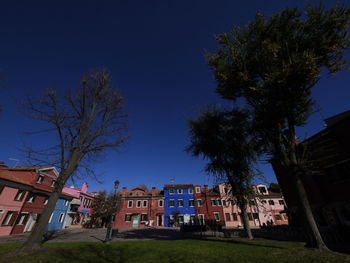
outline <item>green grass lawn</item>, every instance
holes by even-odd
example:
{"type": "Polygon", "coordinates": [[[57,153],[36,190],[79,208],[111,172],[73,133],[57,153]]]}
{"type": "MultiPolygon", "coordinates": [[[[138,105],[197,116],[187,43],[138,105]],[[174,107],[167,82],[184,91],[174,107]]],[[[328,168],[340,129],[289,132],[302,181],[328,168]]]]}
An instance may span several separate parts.
{"type": "Polygon", "coordinates": [[[236,238],[238,239],[192,240],[160,241],[133,241],[115,242],[108,244],[84,242],[66,243],[53,243],[45,244],[43,248],[39,250],[18,253],[13,251],[21,244],[16,243],[0,244],[0,262],[13,263],[21,262],[30,263],[51,262],[49,263],[60,262],[68,263],[75,262],[115,262],[166,263],[171,262],[182,263],[191,262],[196,263],[205,262],[223,263],[227,262],[232,263],[270,263],[299,262],[306,263],[313,262],[321,263],[332,262],[337,263],[350,262],[350,257],[344,255],[332,253],[323,253],[310,249],[305,249],[301,243],[272,241],[262,239],[251,241],[236,238]]]}

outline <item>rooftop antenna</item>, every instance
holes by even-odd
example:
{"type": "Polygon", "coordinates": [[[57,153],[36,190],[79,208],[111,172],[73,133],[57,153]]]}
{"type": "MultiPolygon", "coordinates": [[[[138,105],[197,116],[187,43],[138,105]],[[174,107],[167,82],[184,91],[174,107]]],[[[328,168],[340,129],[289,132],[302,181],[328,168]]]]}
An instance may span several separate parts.
{"type": "Polygon", "coordinates": [[[10,160],[15,162],[15,165],[13,166],[17,166],[19,162],[19,159],[11,158],[7,158],[10,160]]]}

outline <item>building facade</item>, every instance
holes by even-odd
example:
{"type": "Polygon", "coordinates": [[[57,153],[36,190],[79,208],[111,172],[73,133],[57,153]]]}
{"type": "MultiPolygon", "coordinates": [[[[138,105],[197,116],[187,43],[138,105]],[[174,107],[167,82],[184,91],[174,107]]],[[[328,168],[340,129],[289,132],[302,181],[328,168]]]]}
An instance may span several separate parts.
{"type": "Polygon", "coordinates": [[[62,193],[66,194],[73,197],[73,198],[70,204],[70,207],[67,213],[67,218],[65,224],[66,227],[81,228],[90,219],[90,215],[92,207],[93,200],[97,194],[95,193],[88,192],[88,183],[84,182],[81,188],[75,188],[74,186],[68,187],[63,187],[62,193]]]}
{"type": "Polygon", "coordinates": [[[209,190],[208,185],[204,185],[204,189],[199,185],[195,185],[194,188],[195,203],[196,213],[197,217],[201,224],[211,225],[212,224],[219,224],[223,226],[225,225],[224,215],[223,210],[223,206],[226,201],[221,197],[218,186],[213,188],[209,190]]]}
{"type": "Polygon", "coordinates": [[[194,188],[193,184],[175,184],[171,185],[165,185],[164,188],[165,208],[164,210],[165,220],[165,227],[177,226],[179,224],[187,224],[195,221],[196,212],[195,205],[194,188]]]}
{"type": "Polygon", "coordinates": [[[64,195],[58,199],[54,210],[50,218],[47,226],[47,230],[53,230],[64,229],[66,225],[67,217],[68,212],[70,208],[70,204],[73,197],[66,195],[64,195]]]}
{"type": "MultiPolygon", "coordinates": [[[[350,188],[350,119],[350,111],[346,111],[325,120],[326,128],[301,143],[298,143],[297,147],[300,151],[307,150],[309,161],[313,163],[313,172],[301,177],[316,221],[319,227],[324,228],[335,228],[348,239],[350,235],[350,196],[348,192],[350,188]]],[[[301,226],[303,215],[298,208],[297,197],[293,180],[292,180],[288,170],[284,169],[277,160],[272,160],[272,165],[279,183],[284,194],[291,225],[296,226],[301,226]]]]}
{"type": "MultiPolygon", "coordinates": [[[[285,205],[283,196],[277,184],[270,184],[276,187],[268,187],[265,185],[261,184],[252,187],[255,193],[255,197],[248,201],[247,212],[250,227],[258,227],[272,225],[288,225],[288,218],[285,211],[285,205]]],[[[223,210],[226,227],[243,227],[243,220],[241,216],[241,210],[232,198],[231,187],[227,184],[220,184],[219,189],[223,204],[223,210]]]]}
{"type": "Polygon", "coordinates": [[[115,215],[115,219],[113,223],[113,227],[122,228],[133,228],[156,227],[164,227],[164,196],[162,190],[157,190],[154,186],[150,191],[145,185],[141,185],[129,190],[125,187],[117,193],[119,198],[117,205],[117,211],[115,215]]]}

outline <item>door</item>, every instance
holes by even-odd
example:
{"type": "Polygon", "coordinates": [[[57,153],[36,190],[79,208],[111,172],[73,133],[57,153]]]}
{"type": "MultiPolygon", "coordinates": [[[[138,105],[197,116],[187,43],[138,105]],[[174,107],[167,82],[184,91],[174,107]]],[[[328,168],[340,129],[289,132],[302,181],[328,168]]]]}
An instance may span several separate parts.
{"type": "Polygon", "coordinates": [[[139,215],[134,215],[133,218],[133,227],[138,227],[139,215]]]}
{"type": "Polygon", "coordinates": [[[38,214],[30,214],[29,218],[26,225],[24,229],[24,232],[30,232],[32,229],[36,221],[37,215],[38,214]]]}
{"type": "Polygon", "coordinates": [[[160,215],[162,214],[158,215],[158,226],[162,226],[163,222],[162,221],[162,215],[160,215]]]}

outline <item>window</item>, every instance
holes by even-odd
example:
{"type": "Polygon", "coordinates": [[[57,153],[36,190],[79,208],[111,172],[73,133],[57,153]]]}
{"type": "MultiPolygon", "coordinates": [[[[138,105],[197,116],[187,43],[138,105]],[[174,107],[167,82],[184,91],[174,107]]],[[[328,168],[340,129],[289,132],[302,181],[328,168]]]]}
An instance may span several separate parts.
{"type": "Polygon", "coordinates": [[[262,200],[261,202],[262,204],[266,204],[268,202],[266,200],[262,200]]]}
{"type": "Polygon", "coordinates": [[[31,203],[35,202],[36,196],[35,194],[31,193],[28,197],[27,202],[30,202],[31,203]]]}
{"type": "Polygon", "coordinates": [[[227,221],[231,221],[230,213],[225,213],[226,222],[227,221]]]}
{"type": "Polygon", "coordinates": [[[276,214],[275,217],[276,220],[282,220],[282,218],[280,214],[276,214]]]}
{"type": "Polygon", "coordinates": [[[5,211],[0,209],[0,221],[1,223],[1,219],[4,213],[4,212],[5,211]]]}
{"type": "Polygon", "coordinates": [[[197,201],[197,206],[200,207],[202,206],[202,201],[203,200],[199,199],[197,201]]]}
{"type": "Polygon", "coordinates": [[[161,207],[165,206],[164,205],[163,200],[159,200],[158,202],[158,206],[161,207]]]}
{"type": "Polygon", "coordinates": [[[217,199],[217,206],[222,206],[222,200],[221,199],[217,199]]]}
{"type": "Polygon", "coordinates": [[[137,202],[136,207],[139,208],[140,208],[142,203],[141,200],[137,200],[137,202]]]}
{"type": "Polygon", "coordinates": [[[0,196],[4,188],[4,186],[0,186],[0,196]]]}
{"type": "Polygon", "coordinates": [[[64,217],[64,213],[61,213],[59,217],[58,223],[59,221],[59,223],[63,223],[64,217]]]}
{"type": "Polygon", "coordinates": [[[18,225],[22,225],[26,224],[27,220],[29,216],[29,214],[27,213],[21,213],[20,216],[19,216],[16,224],[18,225]]]}
{"type": "Polygon", "coordinates": [[[260,194],[264,194],[267,193],[266,187],[258,187],[258,191],[259,189],[260,194]]]}
{"type": "Polygon", "coordinates": [[[131,208],[133,207],[133,201],[131,200],[128,201],[128,206],[126,207],[131,208]]]}
{"type": "Polygon", "coordinates": [[[16,218],[17,212],[13,211],[8,211],[7,215],[6,216],[3,221],[2,225],[13,225],[14,222],[16,218]]]}
{"type": "Polygon", "coordinates": [[[256,205],[254,200],[250,200],[249,203],[251,206],[255,206],[256,205]]]}
{"type": "Polygon", "coordinates": [[[130,214],[126,214],[125,217],[125,221],[127,222],[131,221],[131,219],[132,215],[130,214]]]}
{"type": "Polygon", "coordinates": [[[201,191],[200,192],[200,187],[195,187],[195,189],[196,193],[200,193],[201,191]]]}
{"type": "Polygon", "coordinates": [[[258,214],[259,213],[253,213],[253,218],[255,219],[259,219],[258,214]]]}
{"type": "Polygon", "coordinates": [[[183,207],[184,203],[183,200],[179,199],[178,202],[178,207],[183,207]]]}
{"type": "Polygon", "coordinates": [[[48,203],[48,199],[50,198],[46,197],[45,196],[43,204],[46,205],[48,203]]]}
{"type": "Polygon", "coordinates": [[[69,202],[68,200],[65,200],[64,206],[68,206],[69,202]]]}
{"type": "Polygon", "coordinates": [[[228,190],[225,186],[224,191],[225,192],[223,193],[228,194],[228,190]]]}
{"type": "Polygon", "coordinates": [[[143,200],[143,207],[147,207],[148,203],[148,201],[147,200],[143,200]]]}
{"type": "Polygon", "coordinates": [[[193,194],[193,188],[189,188],[188,191],[189,194],[193,194]]]}
{"type": "Polygon", "coordinates": [[[279,200],[279,204],[282,205],[284,205],[284,203],[285,205],[284,200],[279,200]]]}
{"type": "Polygon", "coordinates": [[[232,213],[233,222],[234,221],[238,221],[238,218],[237,213],[232,213]]]}
{"type": "Polygon", "coordinates": [[[174,189],[172,188],[170,189],[169,190],[169,194],[174,194],[174,189]]]}
{"type": "Polygon", "coordinates": [[[18,191],[14,199],[16,201],[22,201],[24,197],[25,193],[26,192],[22,190],[18,190],[18,191]]]}
{"type": "Polygon", "coordinates": [[[247,213],[249,221],[252,221],[253,219],[252,213],[247,213]]]}
{"type": "Polygon", "coordinates": [[[41,184],[43,182],[44,178],[44,176],[42,175],[40,175],[37,180],[36,183],[41,184]]]}
{"type": "Polygon", "coordinates": [[[281,214],[284,220],[288,220],[288,218],[287,214],[281,214]]]}
{"type": "Polygon", "coordinates": [[[179,189],[177,190],[178,194],[183,194],[183,189],[179,189]]]}
{"type": "Polygon", "coordinates": [[[48,223],[51,223],[54,213],[54,211],[51,215],[48,223]]]}
{"type": "Polygon", "coordinates": [[[189,206],[192,207],[194,206],[194,201],[195,200],[191,199],[189,201],[189,206]]]}
{"type": "Polygon", "coordinates": [[[274,201],[273,200],[269,200],[268,202],[270,205],[274,205],[274,201]]]}
{"type": "Polygon", "coordinates": [[[148,220],[148,215],[146,214],[141,214],[141,221],[143,221],[143,222],[148,220]]]}
{"type": "Polygon", "coordinates": [[[220,214],[216,212],[214,212],[214,218],[216,221],[220,221],[220,214]]]}
{"type": "Polygon", "coordinates": [[[169,207],[174,207],[175,205],[175,200],[169,200],[169,207]]]}
{"type": "Polygon", "coordinates": [[[218,205],[217,204],[216,200],[212,199],[211,201],[211,205],[214,206],[218,205]]]}
{"type": "Polygon", "coordinates": [[[52,180],[51,187],[54,187],[56,183],[56,181],[54,180],[52,180]]]}
{"type": "Polygon", "coordinates": [[[223,207],[224,205],[225,207],[228,206],[226,202],[226,200],[222,200],[223,207]]]}

